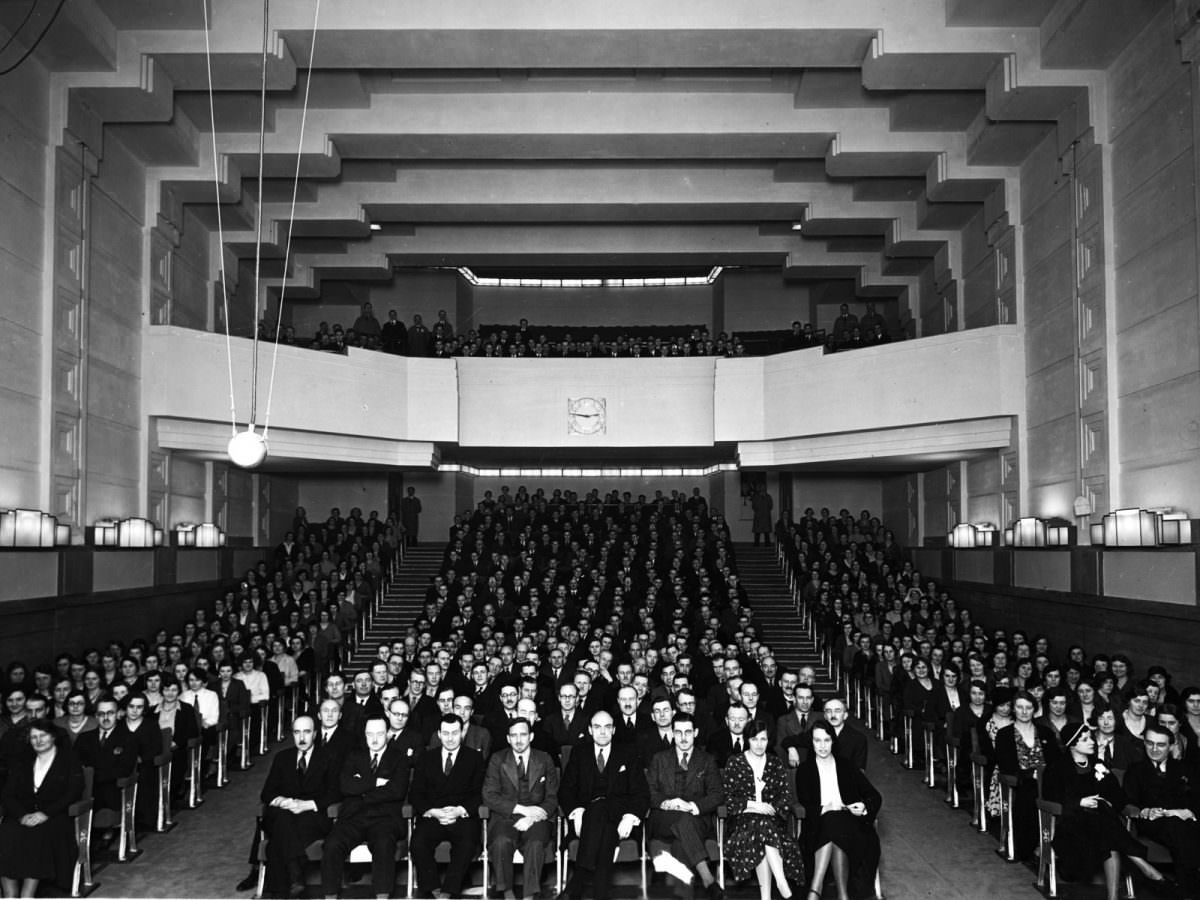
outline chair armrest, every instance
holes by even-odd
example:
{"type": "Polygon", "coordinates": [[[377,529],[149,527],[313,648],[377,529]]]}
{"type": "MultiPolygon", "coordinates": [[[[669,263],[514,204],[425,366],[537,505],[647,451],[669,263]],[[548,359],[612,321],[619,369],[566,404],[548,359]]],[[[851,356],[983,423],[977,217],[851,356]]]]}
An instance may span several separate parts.
{"type": "Polygon", "coordinates": [[[137,783],[138,779],[136,772],[128,776],[122,778],[118,778],[115,783],[119,789],[125,789],[137,783]]]}
{"type": "Polygon", "coordinates": [[[195,737],[188,740],[186,744],[187,749],[193,749],[197,748],[201,746],[201,738],[195,737]]]}
{"type": "Polygon", "coordinates": [[[791,811],[794,817],[798,820],[803,820],[805,817],[805,809],[803,805],[799,803],[791,803],[791,811]]]}
{"type": "Polygon", "coordinates": [[[402,818],[411,820],[414,816],[414,810],[411,803],[404,803],[402,807],[402,818]]]}
{"type": "Polygon", "coordinates": [[[1019,782],[1019,776],[1015,774],[1000,773],[1000,781],[1003,787],[1004,786],[1015,788],[1019,782]]]}
{"type": "Polygon", "coordinates": [[[717,807],[716,814],[717,819],[723,819],[727,818],[728,814],[728,810],[726,804],[722,804],[717,807]]]}
{"type": "Polygon", "coordinates": [[[327,816],[331,819],[336,820],[340,814],[341,806],[340,802],[329,803],[327,807],[327,816]]]}
{"type": "Polygon", "coordinates": [[[481,804],[478,809],[479,819],[486,821],[490,819],[490,808],[485,805],[481,804]]]}
{"type": "Polygon", "coordinates": [[[77,817],[91,811],[93,807],[93,802],[91,798],[79,800],[69,805],[67,812],[70,817],[77,817]]]}

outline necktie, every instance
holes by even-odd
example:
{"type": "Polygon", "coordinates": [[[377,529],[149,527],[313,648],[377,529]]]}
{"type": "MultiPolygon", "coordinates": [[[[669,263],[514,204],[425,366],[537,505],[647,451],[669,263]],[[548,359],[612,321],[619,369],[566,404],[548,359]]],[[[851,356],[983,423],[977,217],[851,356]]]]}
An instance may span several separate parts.
{"type": "Polygon", "coordinates": [[[734,742],[734,746],[733,748],[735,753],[742,751],[742,744],[741,737],[735,737],[734,742]]]}
{"type": "Polygon", "coordinates": [[[99,742],[101,747],[105,746],[107,741],[109,732],[105,731],[101,731],[99,742]]]}
{"type": "Polygon", "coordinates": [[[606,760],[606,753],[602,748],[597,755],[597,768],[599,773],[603,774],[605,770],[606,760]]]}
{"type": "Polygon", "coordinates": [[[686,752],[681,755],[681,768],[685,770],[688,768],[689,756],[686,752]]]}
{"type": "Polygon", "coordinates": [[[1112,747],[1112,743],[1110,742],[1105,744],[1104,753],[1104,760],[1105,764],[1111,766],[1113,758],[1112,747]]]}
{"type": "Polygon", "coordinates": [[[524,781],[527,777],[527,769],[525,759],[523,755],[518,757],[518,771],[520,780],[524,781]]]}
{"type": "Polygon", "coordinates": [[[302,779],[306,775],[307,767],[306,754],[302,752],[299,756],[298,760],[297,769],[298,774],[302,779]]]}
{"type": "Polygon", "coordinates": [[[801,732],[805,731],[807,726],[807,714],[802,714],[800,718],[800,728],[801,732]]]}
{"type": "Polygon", "coordinates": [[[626,723],[627,727],[632,728],[633,726],[633,721],[632,717],[626,717],[626,723]]]}
{"type": "Polygon", "coordinates": [[[377,753],[372,755],[371,762],[371,769],[372,773],[376,773],[378,768],[379,760],[379,754],[377,753]]]}
{"type": "Polygon", "coordinates": [[[444,774],[448,776],[450,773],[453,766],[453,754],[448,753],[445,758],[444,770],[444,774]]]}

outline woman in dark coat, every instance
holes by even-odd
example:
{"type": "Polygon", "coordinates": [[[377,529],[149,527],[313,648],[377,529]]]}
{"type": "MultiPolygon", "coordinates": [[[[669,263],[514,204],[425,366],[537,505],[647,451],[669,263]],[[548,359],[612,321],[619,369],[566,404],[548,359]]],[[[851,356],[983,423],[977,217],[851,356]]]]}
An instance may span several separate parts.
{"type": "Polygon", "coordinates": [[[1003,776],[1016,776],[1016,784],[1012,791],[1012,803],[1010,818],[1013,830],[1013,843],[1016,859],[1023,860],[1031,858],[1039,841],[1036,803],[1037,791],[1037,770],[1057,762],[1059,757],[1058,738],[1051,728],[1034,723],[1035,700],[1028,692],[1018,691],[1013,700],[1014,724],[998,730],[994,742],[997,770],[1003,776]]]}
{"type": "Polygon", "coordinates": [[[756,874],[763,900],[770,900],[772,879],[776,882],[783,897],[791,897],[791,884],[801,884],[803,877],[803,863],[799,848],[787,831],[787,816],[790,800],[790,789],[787,770],[779,759],[767,752],[770,741],[768,723],[756,717],[743,732],[748,741],[748,750],[730,757],[723,774],[727,808],[732,819],[725,849],[729,871],[735,881],[741,882],[756,874]]]}
{"type": "Polygon", "coordinates": [[[38,720],[28,726],[29,745],[14,762],[0,801],[4,817],[0,825],[0,882],[5,897],[34,897],[41,881],[50,881],[69,890],[77,852],[73,823],[68,813],[69,806],[81,798],[84,787],[82,768],[72,752],[66,734],[49,722],[38,720]]]}
{"type": "Polygon", "coordinates": [[[1146,861],[1147,848],[1130,834],[1122,822],[1121,812],[1129,802],[1120,783],[1109,769],[1096,760],[1096,744],[1090,728],[1084,723],[1071,723],[1061,734],[1066,753],[1046,769],[1042,796],[1062,805],[1062,817],[1057,826],[1053,845],[1063,877],[1068,881],[1088,883],[1102,868],[1108,900],[1116,900],[1120,881],[1120,858],[1125,855],[1151,882],[1163,882],[1164,876],[1146,861]]]}
{"type": "Polygon", "coordinates": [[[806,857],[812,859],[809,898],[820,897],[828,868],[832,864],[839,900],[871,894],[880,855],[880,846],[874,823],[882,803],[881,795],[852,763],[834,756],[837,737],[833,727],[824,721],[817,721],[810,730],[813,753],[797,770],[796,785],[797,797],[805,812],[803,833],[806,857]]]}

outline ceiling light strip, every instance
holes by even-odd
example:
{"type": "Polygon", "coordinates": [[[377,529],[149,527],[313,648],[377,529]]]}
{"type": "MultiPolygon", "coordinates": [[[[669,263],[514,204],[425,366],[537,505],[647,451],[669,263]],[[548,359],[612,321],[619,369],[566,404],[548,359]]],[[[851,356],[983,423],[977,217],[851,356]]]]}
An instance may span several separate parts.
{"type": "Polygon", "coordinates": [[[699,467],[645,467],[579,466],[545,467],[506,466],[493,468],[478,467],[467,464],[451,463],[439,463],[436,468],[439,473],[457,473],[486,478],[625,478],[706,477],[723,472],[738,471],[737,463],[726,462],[699,467]]]}
{"type": "Polygon", "coordinates": [[[714,266],[706,276],[600,277],[570,276],[549,278],[535,277],[504,277],[478,276],[468,267],[463,266],[456,269],[471,285],[489,287],[548,288],[552,289],[571,288],[627,288],[705,286],[713,284],[724,270],[724,266],[714,266]]]}

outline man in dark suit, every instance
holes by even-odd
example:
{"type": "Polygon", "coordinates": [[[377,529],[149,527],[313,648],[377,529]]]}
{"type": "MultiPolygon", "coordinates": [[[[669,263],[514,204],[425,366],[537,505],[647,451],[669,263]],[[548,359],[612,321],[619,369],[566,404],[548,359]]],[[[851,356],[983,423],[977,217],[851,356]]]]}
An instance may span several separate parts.
{"type": "Polygon", "coordinates": [[[323,844],[321,869],[323,890],[326,897],[336,897],[341,886],[345,861],[351,850],[360,843],[366,842],[372,856],[372,889],[376,897],[388,897],[394,888],[396,848],[402,829],[402,811],[410,781],[410,760],[400,747],[388,742],[388,723],[382,718],[369,718],[364,725],[365,750],[355,749],[349,754],[340,772],[340,794],[344,798],[337,821],[323,844]]]}
{"type": "Polygon", "coordinates": [[[707,741],[706,750],[716,761],[718,766],[723,769],[732,756],[744,752],[748,745],[748,739],[744,733],[750,720],[748,710],[739,703],[734,703],[729,706],[725,716],[725,725],[707,741]]]}
{"type": "Polygon", "coordinates": [[[823,719],[823,713],[813,709],[815,696],[812,686],[808,684],[798,684],[793,691],[793,710],[778,720],[776,731],[775,752],[784,763],[791,768],[797,768],[806,758],[811,749],[809,730],[814,723],[823,719]]]}
{"type": "Polygon", "coordinates": [[[571,900],[579,900],[590,887],[589,895],[597,900],[607,900],[611,893],[614,849],[619,841],[630,837],[634,828],[640,825],[649,805],[649,794],[644,772],[632,745],[613,745],[613,721],[610,713],[599,711],[592,715],[589,730],[591,740],[581,742],[574,749],[564,771],[559,793],[560,806],[566,812],[574,833],[579,839],[574,870],[564,892],[571,900]]]}
{"type": "Polygon", "coordinates": [[[653,701],[651,709],[651,725],[640,733],[638,743],[640,759],[645,766],[660,751],[670,749],[674,746],[672,724],[674,713],[670,700],[666,698],[658,698],[653,701]]]}
{"type": "Polygon", "coordinates": [[[638,701],[636,689],[631,686],[623,686],[618,689],[616,694],[617,704],[614,727],[614,742],[621,744],[629,744],[636,745],[639,732],[644,729],[646,722],[638,716],[638,701]]]}
{"type": "Polygon", "coordinates": [[[425,746],[423,735],[409,717],[409,705],[406,699],[397,697],[388,701],[386,716],[389,728],[387,738],[389,745],[397,748],[408,761],[410,768],[414,768],[419,757],[423,754],[425,746]]]}
{"type": "Polygon", "coordinates": [[[294,746],[280,751],[275,757],[260,796],[264,807],[261,824],[267,838],[265,891],[277,896],[297,895],[303,891],[302,865],[307,845],[326,834],[330,827],[327,809],[331,780],[334,776],[329,767],[329,755],[324,749],[314,746],[315,724],[311,717],[304,715],[294,719],[292,730],[294,746]]]}
{"type": "MultiPolygon", "coordinates": [[[[490,732],[486,728],[474,723],[474,700],[467,694],[459,694],[454,700],[452,711],[463,723],[463,734],[461,746],[477,750],[486,762],[490,758],[492,745],[490,732]]],[[[435,732],[430,739],[427,746],[428,750],[440,750],[442,745],[439,734],[435,732]]]]}
{"type": "Polygon", "coordinates": [[[559,772],[550,755],[531,747],[532,727],[527,720],[519,717],[510,722],[507,738],[509,747],[496,753],[489,761],[481,798],[491,812],[487,849],[497,892],[511,898],[513,894],[513,854],[519,850],[524,860],[522,884],[523,897],[531,898],[540,891],[543,868],[553,835],[552,822],[558,804],[559,772]]]}
{"type": "Polygon", "coordinates": [[[377,717],[383,714],[382,706],[374,690],[370,672],[363,670],[354,675],[352,693],[342,705],[342,721],[354,735],[362,734],[362,728],[368,718],[377,717]]]}
{"type": "Polygon", "coordinates": [[[341,722],[341,707],[334,699],[326,699],[319,705],[317,729],[314,739],[315,746],[323,747],[330,757],[330,765],[331,771],[339,772],[352,747],[353,739],[349,728],[341,722]]]}
{"type": "Polygon", "coordinates": [[[691,718],[685,714],[678,714],[673,721],[674,749],[659,752],[651,761],[647,775],[652,810],[649,823],[650,837],[671,842],[670,855],[684,866],[676,870],[670,862],[666,868],[688,883],[694,870],[711,899],[725,896],[709,865],[706,840],[715,835],[714,814],[724,800],[724,790],[719,768],[711,755],[695,747],[696,731],[691,718]]]}
{"type": "Polygon", "coordinates": [[[824,706],[824,718],[834,729],[837,735],[836,755],[849,761],[859,770],[865,773],[868,755],[868,744],[865,735],[846,725],[847,716],[845,703],[840,697],[833,697],[826,700],[824,706]]]}
{"type": "MultiPolygon", "coordinates": [[[[138,751],[133,737],[117,716],[118,701],[106,698],[98,701],[96,709],[98,728],[81,734],[76,742],[75,748],[81,764],[93,770],[92,788],[94,809],[117,811],[121,810],[121,797],[116,782],[132,774],[137,767],[138,751]]],[[[103,837],[110,838],[112,833],[110,829],[103,837]]]]}
{"type": "Polygon", "coordinates": [[[1146,758],[1132,765],[1125,774],[1124,788],[1130,802],[1125,814],[1137,818],[1137,833],[1167,846],[1176,869],[1176,877],[1184,896],[1192,897],[1200,893],[1200,823],[1196,820],[1200,810],[1200,799],[1193,788],[1187,763],[1170,757],[1170,748],[1176,738],[1164,727],[1150,720],[1143,733],[1146,758]]]}
{"type": "Polygon", "coordinates": [[[435,849],[443,840],[451,843],[451,859],[441,883],[441,891],[452,897],[460,896],[469,863],[479,846],[481,826],[478,816],[484,772],[482,757],[477,751],[461,746],[462,722],[456,715],[444,715],[438,730],[443,749],[423,754],[414,773],[411,801],[417,821],[413,831],[410,852],[416,875],[418,897],[431,898],[438,882],[435,849]]]}
{"type": "Polygon", "coordinates": [[[577,709],[578,692],[573,683],[565,683],[558,690],[559,709],[548,714],[545,721],[545,731],[553,742],[560,747],[573,747],[587,739],[588,729],[588,718],[577,709]]]}

